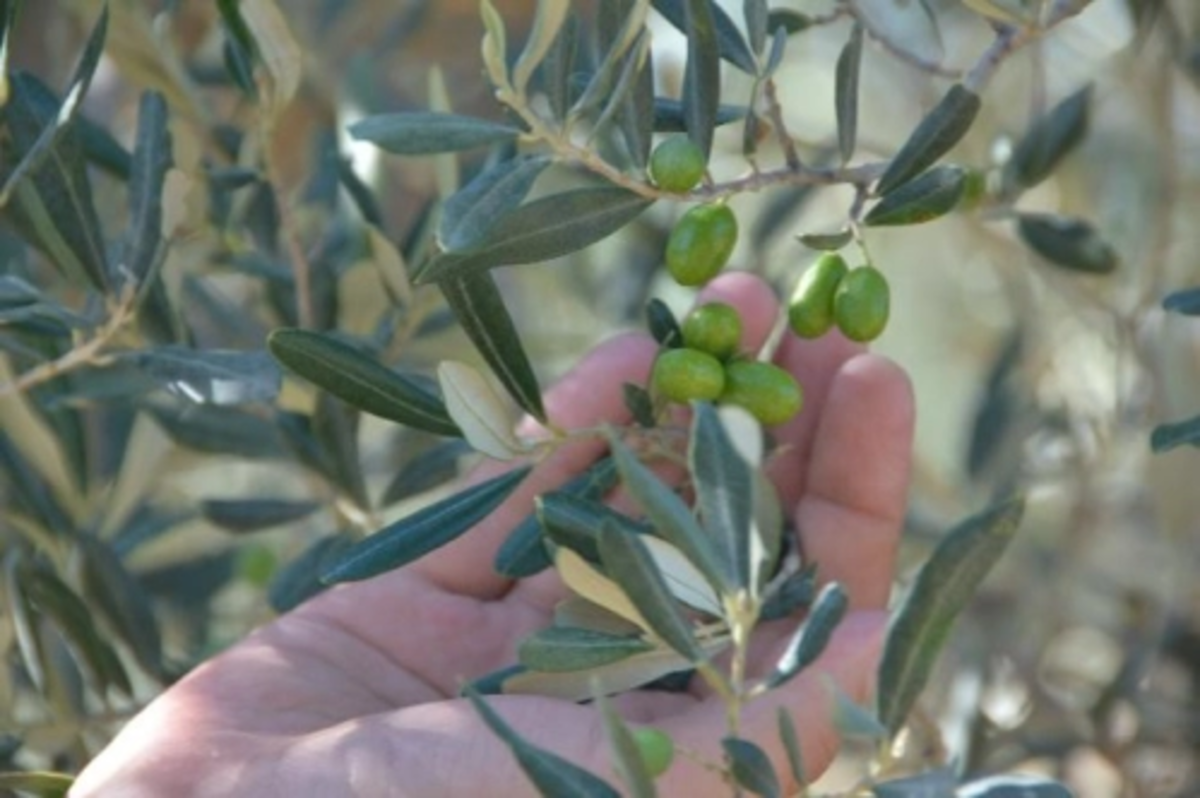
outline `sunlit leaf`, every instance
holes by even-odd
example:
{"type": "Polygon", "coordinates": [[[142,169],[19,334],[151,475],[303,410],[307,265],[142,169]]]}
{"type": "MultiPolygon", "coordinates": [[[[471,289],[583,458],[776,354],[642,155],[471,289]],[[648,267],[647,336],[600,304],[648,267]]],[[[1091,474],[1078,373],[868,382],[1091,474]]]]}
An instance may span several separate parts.
{"type": "Polygon", "coordinates": [[[412,381],[327,334],[301,329],[278,329],[267,338],[270,352],[279,362],[306,379],[354,407],[380,417],[438,434],[457,436],[461,432],[450,418],[442,401],[412,381]]]}
{"type": "Polygon", "coordinates": [[[866,215],[863,221],[870,226],[909,225],[928,222],[950,212],[957,206],[963,194],[965,185],[966,171],[960,167],[947,165],[935,167],[924,174],[905,183],[884,196],[866,215]]]}
{"type": "Polygon", "coordinates": [[[484,375],[469,365],[455,361],[445,360],[438,365],[438,378],[448,413],[472,447],[494,459],[507,460],[523,453],[527,449],[517,438],[514,431],[515,420],[509,408],[484,375]]]}
{"type": "Polygon", "coordinates": [[[380,530],[343,552],[332,565],[321,574],[321,580],[327,584],[367,579],[409,563],[459,537],[488,515],[508,497],[530,471],[529,466],[514,470],[480,483],[422,509],[380,530]]]}
{"type": "Polygon", "coordinates": [[[640,637],[617,636],[585,629],[554,626],[539,631],[521,641],[518,650],[518,661],[529,669],[545,672],[555,672],[585,670],[618,661],[639,653],[653,650],[654,646],[640,637]]]}
{"type": "Polygon", "coordinates": [[[616,583],[580,555],[568,548],[561,547],[554,550],[554,565],[564,584],[577,595],[634,624],[639,628],[649,631],[650,625],[630,599],[616,583]]]}
{"type": "Polygon", "coordinates": [[[1078,146],[1087,133],[1089,122],[1089,111],[1093,88],[1092,84],[1088,84],[1067,97],[1033,123],[1017,145],[1005,167],[1005,175],[1008,180],[1023,188],[1035,186],[1049,176],[1063,159],[1078,146]]]}
{"type": "Polygon", "coordinates": [[[857,139],[859,87],[864,35],[861,24],[856,24],[852,27],[849,40],[843,48],[837,61],[835,73],[835,103],[839,151],[843,163],[848,162],[853,154],[857,139]]]}
{"type": "Polygon", "coordinates": [[[1081,219],[1051,214],[1022,213],[1018,217],[1018,232],[1028,246],[1052,264],[1070,270],[1088,274],[1108,274],[1116,270],[1120,262],[1116,252],[1091,224],[1081,219]]]}
{"type": "Polygon", "coordinates": [[[800,673],[823,653],[849,606],[849,599],[842,586],[835,581],[825,585],[817,596],[804,622],[792,637],[774,669],[768,676],[765,683],[767,688],[773,689],[785,684],[800,673]]]}
{"type": "Polygon", "coordinates": [[[956,617],[975,594],[981,582],[1003,553],[1018,528],[1024,508],[1024,499],[1017,498],[993,506],[977,515],[967,518],[946,534],[919,572],[913,585],[892,620],[879,670],[878,717],[893,735],[898,731],[925,685],[956,617]]]}
{"type": "Polygon", "coordinates": [[[559,798],[619,798],[620,794],[603,780],[554,754],[529,743],[507,724],[497,712],[472,689],[465,694],[488,726],[509,748],[527,777],[543,795],[559,798]]]}
{"type": "Polygon", "coordinates": [[[392,153],[404,155],[422,155],[465,150],[511,141],[520,134],[520,130],[510,126],[477,118],[439,112],[400,112],[366,117],[350,125],[349,132],[355,139],[370,142],[392,153]]]}
{"type": "Polygon", "coordinates": [[[741,787],[756,795],[774,798],[781,795],[781,786],[769,758],[759,746],[748,740],[732,737],[726,737],[721,740],[722,747],[729,762],[729,768],[735,782],[741,787]]]}
{"type": "Polygon", "coordinates": [[[922,120],[893,158],[878,183],[876,192],[885,195],[924,171],[957,144],[965,135],[972,125],[981,105],[979,96],[960,84],[955,84],[935,107],[922,120]]]}

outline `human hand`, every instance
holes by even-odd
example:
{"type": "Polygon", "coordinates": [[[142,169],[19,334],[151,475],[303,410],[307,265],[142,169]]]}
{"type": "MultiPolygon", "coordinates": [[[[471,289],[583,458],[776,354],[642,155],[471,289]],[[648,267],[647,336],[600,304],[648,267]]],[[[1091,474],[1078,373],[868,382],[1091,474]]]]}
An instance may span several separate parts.
{"type": "MultiPolygon", "coordinates": [[[[600,454],[603,443],[586,439],[562,448],[543,460],[506,503],[468,534],[408,567],[320,595],[194,670],[142,711],[79,776],[71,797],[138,798],[165,796],[402,796],[525,795],[534,792],[507,748],[458,693],[463,682],[513,662],[519,640],[545,625],[565,589],[552,571],[515,583],[492,571],[494,552],[514,525],[529,512],[531,499],[577,474],[600,454]]],[[[775,729],[776,706],[791,709],[810,776],[826,768],[838,746],[824,674],[858,701],[869,696],[876,670],[910,470],[913,404],[908,381],[899,368],[833,334],[813,343],[788,336],[775,360],[797,376],[806,393],[806,406],[797,418],[773,431],[782,448],[768,467],[784,506],[791,508],[805,560],[818,563],[821,580],[839,580],[849,593],[852,608],[822,658],[798,677],[745,707],[741,735],[762,745],[783,774],[785,757],[775,729]]],[[[620,390],[624,382],[644,383],[656,350],[650,339],[630,334],[598,347],[545,397],[550,416],[562,427],[574,428],[627,421],[620,390]]],[[[537,696],[497,696],[487,699],[521,735],[607,778],[612,768],[596,708],[537,696]]],[[[661,727],[681,746],[719,760],[719,740],[726,733],[725,705],[696,679],[686,693],[631,692],[616,703],[628,722],[661,727]]],[[[720,299],[738,307],[745,322],[744,349],[758,349],[777,314],[777,302],[767,286],[747,275],[729,274],[712,283],[702,299],[720,299]]],[[[659,782],[663,795],[728,795],[728,786],[695,762],[679,757],[659,782]]],[[[795,621],[762,625],[755,647],[764,651],[760,671],[772,666],[795,621]]],[[[478,478],[496,474],[503,465],[482,465],[478,478]]]]}

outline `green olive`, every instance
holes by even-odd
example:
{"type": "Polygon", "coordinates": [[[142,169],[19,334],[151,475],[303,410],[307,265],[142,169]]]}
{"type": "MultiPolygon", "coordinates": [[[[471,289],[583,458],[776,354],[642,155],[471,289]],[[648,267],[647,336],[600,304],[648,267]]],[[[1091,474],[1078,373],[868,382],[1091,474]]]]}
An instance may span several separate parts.
{"type": "Polygon", "coordinates": [[[847,338],[859,342],[868,342],[878,337],[886,327],[890,312],[890,290],[886,277],[873,266],[867,265],[851,270],[843,279],[834,297],[834,317],[838,327],[847,338]]]}
{"type": "Polygon", "coordinates": [[[727,303],[717,302],[709,302],[694,309],[685,319],[682,329],[683,341],[685,346],[705,352],[721,360],[725,360],[737,353],[742,334],[742,322],[737,309],[727,303]]]}
{"type": "Polygon", "coordinates": [[[801,409],[803,402],[803,393],[795,378],[787,371],[772,364],[758,361],[735,361],[726,365],[725,374],[725,388],[719,398],[719,402],[741,406],[765,426],[774,426],[788,421],[801,409]]]}
{"type": "Polygon", "coordinates": [[[801,277],[789,305],[788,314],[790,327],[798,337],[812,339],[823,335],[834,325],[834,297],[839,285],[849,270],[843,258],[835,253],[825,253],[801,277]]]}
{"type": "Polygon", "coordinates": [[[725,386],[725,369],[718,360],[708,353],[685,347],[662,352],[655,361],[651,379],[654,390],[660,395],[673,402],[685,404],[693,400],[712,401],[719,397],[725,386]]]}
{"type": "Polygon", "coordinates": [[[706,283],[718,274],[727,262],[736,244],[738,236],[738,226],[736,217],[730,208],[723,204],[707,204],[694,207],[684,214],[675,225],[668,240],[666,252],[666,262],[669,273],[680,284],[686,286],[699,286],[706,283]]]}
{"type": "Polygon", "coordinates": [[[652,179],[657,186],[667,191],[678,193],[688,192],[698,184],[703,177],[706,167],[706,159],[699,147],[694,144],[688,136],[681,134],[668,137],[654,149],[649,162],[649,172],[652,179]]]}
{"type": "Polygon", "coordinates": [[[668,770],[674,758],[674,744],[672,738],[666,733],[654,727],[639,727],[632,730],[632,736],[647,771],[651,778],[657,778],[668,770]]]}

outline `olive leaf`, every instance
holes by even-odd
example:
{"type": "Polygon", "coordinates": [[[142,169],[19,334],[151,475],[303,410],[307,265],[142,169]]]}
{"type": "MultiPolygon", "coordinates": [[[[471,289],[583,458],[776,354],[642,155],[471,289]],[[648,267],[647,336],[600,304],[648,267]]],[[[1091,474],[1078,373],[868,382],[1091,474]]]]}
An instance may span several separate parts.
{"type": "Polygon", "coordinates": [[[333,534],[318,539],[294,559],[275,573],[268,587],[267,597],[270,605],[277,613],[285,613],[327,589],[327,585],[320,580],[320,574],[354,544],[354,538],[347,534],[333,534]]]}
{"type": "Polygon", "coordinates": [[[1200,288],[1190,288],[1173,292],[1163,299],[1162,306],[1164,310],[1190,316],[1200,316],[1200,288]]]}
{"type": "Polygon", "coordinates": [[[380,530],[342,552],[321,575],[321,581],[327,584],[364,580],[395,569],[415,560],[459,537],[488,515],[512,493],[530,471],[529,466],[513,470],[475,485],[424,508],[380,530]]]}
{"type": "MultiPolygon", "coordinates": [[[[529,694],[577,702],[594,698],[598,695],[619,694],[669,675],[689,671],[693,667],[690,662],[671,649],[664,646],[650,651],[587,670],[551,673],[529,670],[520,665],[484,677],[475,682],[481,691],[508,694],[529,694]]],[[[711,654],[728,645],[728,638],[708,646],[711,654]]]]}
{"type": "Polygon", "coordinates": [[[807,780],[797,732],[790,712],[785,706],[778,706],[777,711],[777,725],[780,739],[784,747],[788,762],[790,775],[794,783],[801,785],[806,784],[807,780]]]}
{"type": "Polygon", "coordinates": [[[979,96],[960,84],[954,84],[942,99],[922,120],[890,162],[877,184],[876,192],[885,195],[919,174],[933,164],[963,138],[972,125],[981,105],[979,96]]]}
{"type": "Polygon", "coordinates": [[[140,282],[153,272],[165,254],[163,243],[163,210],[162,195],[167,173],[173,165],[172,138],[167,126],[168,114],[165,98],[157,92],[145,92],[140,100],[136,141],[133,155],[129,194],[130,218],[124,242],[123,265],[135,282],[140,282]]]}
{"type": "MultiPolygon", "coordinates": [[[[665,133],[678,133],[687,132],[687,123],[683,101],[671,98],[655,97],[653,101],[652,128],[654,132],[665,133]]],[[[713,126],[720,127],[745,119],[750,109],[744,106],[725,104],[718,104],[713,126]]]]}
{"type": "Polygon", "coordinates": [[[1042,776],[1018,774],[1002,774],[972,781],[958,788],[955,794],[956,798],[1071,798],[1075,794],[1064,784],[1042,776]]]}
{"type": "Polygon", "coordinates": [[[1154,428],[1151,437],[1151,447],[1154,452],[1159,453],[1167,451],[1183,445],[1200,446],[1200,415],[1184,421],[1160,425],[1154,428]]]}
{"type": "Polygon", "coordinates": [[[484,375],[467,364],[446,360],[438,365],[438,378],[448,413],[473,448],[497,460],[508,460],[525,452],[526,448],[517,438],[514,432],[514,420],[507,406],[484,375]]]}
{"type": "Polygon", "coordinates": [[[752,465],[735,446],[713,405],[697,402],[692,404],[693,412],[688,451],[689,464],[696,491],[696,501],[705,530],[713,544],[724,584],[733,589],[757,595],[759,587],[757,580],[764,548],[753,527],[754,482],[752,465]]]}
{"type": "Polygon", "coordinates": [[[214,349],[198,350],[183,346],[165,345],[141,350],[122,353],[116,358],[117,362],[128,363],[171,393],[198,404],[229,405],[272,401],[280,390],[282,374],[277,365],[266,352],[238,352],[214,349]]]}
{"type": "Polygon", "coordinates": [[[1017,145],[1005,167],[1006,181],[1022,188],[1030,188],[1043,181],[1071,151],[1075,149],[1087,134],[1093,85],[1088,84],[1067,97],[1033,123],[1017,145]]]}
{"type": "Polygon", "coordinates": [[[959,203],[965,187],[966,171],[960,167],[947,165],[936,167],[887,193],[865,216],[864,223],[870,226],[907,225],[918,224],[933,220],[953,210],[959,203]]]}
{"type": "Polygon", "coordinates": [[[538,177],[551,162],[546,156],[519,156],[495,164],[481,171],[466,185],[446,200],[438,230],[438,243],[447,251],[468,249],[483,240],[495,224],[524,200],[538,177]]]}
{"type": "MultiPolygon", "coordinates": [[[[757,72],[757,63],[753,53],[742,36],[737,25],[720,4],[707,0],[702,0],[709,9],[708,15],[712,20],[713,37],[720,57],[751,76],[757,72]]],[[[652,6],[674,27],[687,35],[689,31],[689,23],[688,13],[695,0],[651,0],[652,6]]]]}
{"type": "Polygon", "coordinates": [[[684,29],[688,43],[683,86],[683,109],[688,136],[704,155],[706,161],[710,155],[720,97],[720,55],[714,8],[709,0],[684,0],[684,29]]]}
{"type": "Polygon", "coordinates": [[[311,515],[321,508],[320,502],[277,498],[246,498],[242,499],[206,499],[200,503],[200,513],[205,519],[227,531],[237,534],[251,533],[294,522],[311,515]]]}
{"type": "Polygon", "coordinates": [[[677,348],[683,346],[683,340],[681,327],[669,307],[660,299],[656,297],[649,300],[645,309],[648,330],[656,342],[663,348],[677,348]]]}
{"type": "Polygon", "coordinates": [[[765,686],[769,689],[777,688],[791,680],[817,659],[826,648],[835,630],[845,615],[849,605],[849,599],[842,586],[835,581],[825,585],[817,596],[804,622],[792,637],[772,672],[766,677],[765,686]]]}
{"type": "Polygon", "coordinates": [[[524,48],[512,70],[512,85],[518,96],[523,95],[530,78],[552,47],[571,9],[571,0],[538,0],[537,7],[533,23],[524,48]]]}
{"type": "Polygon", "coordinates": [[[1090,274],[1108,274],[1116,270],[1119,264],[1119,258],[1116,252],[1101,236],[1091,224],[1081,219],[1051,214],[1022,213],[1018,217],[1018,232],[1027,245],[1039,255],[1054,265],[1070,270],[1090,274]]]}
{"type": "Polygon", "coordinates": [[[539,631],[524,639],[518,646],[518,660],[524,667],[543,672],[556,672],[586,670],[619,661],[639,653],[654,650],[655,646],[640,637],[618,636],[587,629],[553,626],[539,631]]]}
{"type": "Polygon", "coordinates": [[[447,113],[422,111],[390,113],[366,117],[350,125],[348,130],[355,139],[372,143],[389,152],[402,155],[422,155],[462,151],[512,141],[522,132],[518,128],[477,118],[447,113]]]}
{"type": "Polygon", "coordinates": [[[419,385],[327,334],[305,330],[284,328],[272,332],[268,339],[269,350],[278,361],[306,379],[356,408],[383,418],[438,434],[458,436],[461,432],[449,416],[441,399],[429,393],[419,385]]]}
{"type": "Polygon", "coordinates": [[[857,139],[857,131],[860,71],[862,59],[864,32],[861,24],[852,25],[850,37],[837,59],[835,73],[835,102],[839,151],[843,163],[848,162],[853,154],[857,139]]]}
{"type": "Polygon", "coordinates": [[[853,233],[849,228],[833,233],[816,233],[804,234],[797,236],[797,240],[808,248],[821,251],[837,251],[843,249],[853,238],[853,233]]]}
{"type": "Polygon", "coordinates": [[[760,747],[751,741],[734,737],[726,737],[721,740],[723,750],[729,762],[730,773],[737,785],[755,794],[770,798],[775,798],[782,794],[782,789],[770,759],[760,747]]]}
{"type": "Polygon", "coordinates": [[[767,0],[743,0],[743,16],[751,50],[755,54],[761,54],[765,46],[769,31],[769,10],[767,0]]]}
{"type": "Polygon", "coordinates": [[[1019,526],[1024,507],[1023,499],[1018,498],[1000,503],[962,521],[945,535],[921,569],[890,625],[879,670],[878,717],[891,734],[897,733],[927,681],[935,661],[951,630],[954,620],[974,595],[983,579],[1003,553],[1019,526]]]}
{"type": "Polygon", "coordinates": [[[601,694],[597,699],[607,740],[612,753],[614,768],[628,789],[630,798],[653,798],[657,795],[653,780],[641,751],[633,734],[613,705],[613,703],[601,694]]]}

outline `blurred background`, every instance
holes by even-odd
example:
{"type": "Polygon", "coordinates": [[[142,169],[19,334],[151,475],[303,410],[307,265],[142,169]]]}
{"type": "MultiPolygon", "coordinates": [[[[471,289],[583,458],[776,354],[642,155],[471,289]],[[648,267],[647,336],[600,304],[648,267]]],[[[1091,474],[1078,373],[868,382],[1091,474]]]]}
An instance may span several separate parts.
{"type": "MultiPolygon", "coordinates": [[[[1091,131],[1052,177],[1018,200],[1021,211],[1061,212],[1091,220],[1121,257],[1116,272],[1098,277],[1064,271],[1038,258],[1020,241],[1003,209],[988,205],[917,227],[869,230],[867,244],[893,288],[892,322],[875,346],[913,374],[919,409],[916,463],[900,586],[952,522],[1019,486],[1031,497],[1025,526],[956,629],[914,730],[916,757],[959,759],[968,772],[1033,771],[1061,777],[1082,796],[1196,796],[1200,789],[1200,455],[1190,446],[1153,455],[1148,441],[1152,427],[1200,414],[1200,323],[1160,310],[1166,293],[1200,283],[1200,8],[1194,0],[1096,0],[1082,14],[1006,61],[987,88],[974,129],[948,160],[996,175],[1030,121],[1092,81],[1091,131]]],[[[369,526],[433,495],[413,474],[449,475],[464,454],[366,416],[349,425],[368,513],[343,482],[318,477],[298,457],[200,445],[158,414],[95,408],[94,396],[67,403],[84,418],[96,478],[81,490],[62,439],[30,396],[0,398],[0,428],[76,521],[109,540],[153,608],[165,652],[158,680],[133,668],[133,698],[85,696],[55,702],[31,689],[8,617],[0,620],[0,767],[77,769],[165,679],[227,645],[305,594],[291,564],[304,555],[310,572],[335,531],[369,526]],[[106,451],[97,429],[111,422],[121,427],[120,446],[106,451]],[[242,500],[278,499],[277,516],[242,500]]],[[[325,236],[318,184],[339,154],[377,195],[386,237],[411,257],[447,163],[386,157],[348,141],[343,128],[367,113],[425,108],[446,96],[456,111],[501,117],[482,76],[475,0],[277,0],[303,55],[303,84],[270,137],[270,182],[305,246],[319,255],[325,236]]],[[[177,169],[195,180],[178,197],[190,234],[171,250],[162,275],[200,345],[261,347],[265,331],[288,321],[252,270],[230,267],[230,254],[254,251],[253,235],[212,223],[206,171],[257,164],[254,138],[223,146],[223,132],[251,129],[255,111],[225,74],[222,23],[214,2],[114,0],[106,52],[82,111],[131,146],[140,90],[156,88],[169,99],[177,169]]],[[[600,339],[642,323],[644,301],[656,295],[682,311],[691,297],[659,274],[660,251],[679,206],[660,202],[631,229],[563,263],[500,272],[505,293],[544,385],[600,339]]],[[[994,37],[988,23],[957,0],[874,0],[858,4],[871,23],[862,69],[858,162],[886,159],[944,93],[949,81],[910,62],[918,59],[952,73],[969,68],[994,37]],[[880,39],[913,55],[902,61],[880,39]]],[[[852,199],[851,189],[770,190],[733,199],[744,232],[732,264],[765,275],[785,295],[814,256],[794,236],[838,230],[852,199]]],[[[851,28],[844,18],[794,34],[775,81],[787,126],[814,162],[835,149],[834,64],[851,28]]],[[[101,4],[89,0],[27,2],[10,59],[60,91],[101,4]]],[[[434,301],[417,292],[413,334],[392,353],[409,369],[428,372],[441,357],[475,357],[434,301]]],[[[367,335],[379,313],[379,292],[361,251],[333,270],[330,315],[341,329],[367,335]]],[[[654,42],[659,93],[678,97],[684,53],[682,36],[655,17],[654,42]]],[[[718,181],[746,172],[739,124],[719,130],[712,172],[718,181]]],[[[120,182],[98,171],[92,181],[103,223],[118,231],[125,215],[120,182]]],[[[515,41],[527,30],[535,0],[495,0],[515,41]]],[[[318,413],[313,392],[286,383],[278,405],[298,414],[318,413]]],[[[836,7],[820,0],[771,3],[819,19],[836,7]]],[[[728,101],[743,102],[750,80],[726,68],[728,101]]],[[[250,219],[254,199],[238,198],[232,213],[250,219]]],[[[16,538],[6,509],[0,552],[16,538]]],[[[768,143],[759,164],[781,162],[768,143]]],[[[601,0],[578,2],[586,20],[601,0]]],[[[722,3],[740,21],[741,2],[722,3]]],[[[70,287],[54,286],[69,306],[70,287]]]]}

